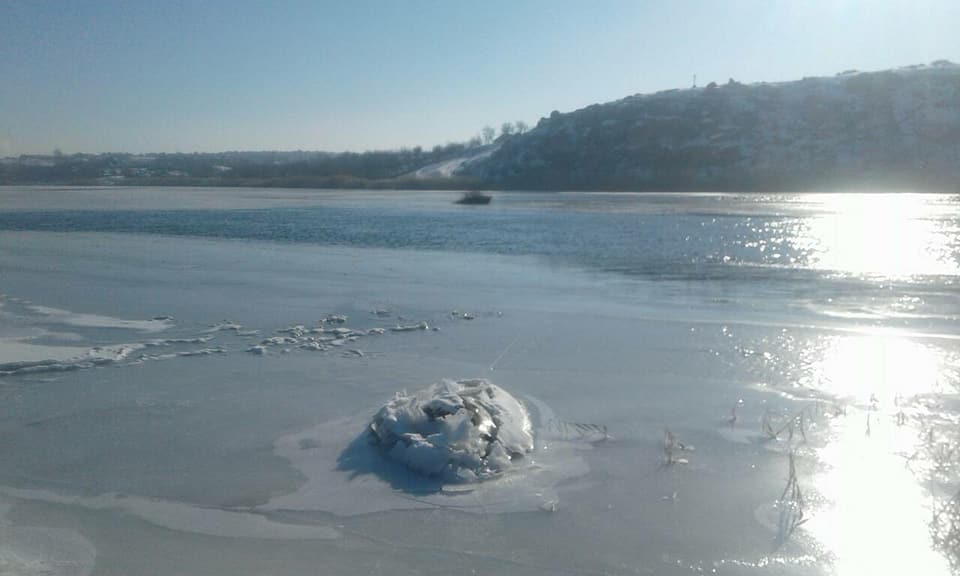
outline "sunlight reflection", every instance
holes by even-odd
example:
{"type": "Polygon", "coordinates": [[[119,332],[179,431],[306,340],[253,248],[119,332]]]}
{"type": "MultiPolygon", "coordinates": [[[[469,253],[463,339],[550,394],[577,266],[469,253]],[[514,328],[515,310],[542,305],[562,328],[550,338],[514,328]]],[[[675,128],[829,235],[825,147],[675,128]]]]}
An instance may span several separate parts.
{"type": "Polygon", "coordinates": [[[888,419],[877,418],[872,421],[868,435],[864,412],[850,412],[836,426],[837,437],[819,453],[824,469],[815,479],[816,489],[827,504],[812,515],[806,528],[833,556],[835,570],[838,575],[922,574],[930,576],[950,573],[948,561],[933,549],[928,524],[931,517],[930,498],[899,454],[912,451],[918,435],[903,427],[898,427],[888,419]]]}
{"type": "Polygon", "coordinates": [[[940,392],[946,366],[943,357],[934,349],[903,338],[886,335],[839,337],[829,346],[817,370],[817,379],[828,393],[853,401],[853,406],[834,419],[830,442],[818,451],[821,467],[813,480],[822,504],[804,528],[832,555],[836,573],[840,575],[917,573],[927,575],[950,574],[949,562],[934,549],[930,534],[931,496],[906,460],[922,452],[924,433],[919,420],[905,416],[903,410],[915,396],[940,392]]]}
{"type": "Polygon", "coordinates": [[[815,369],[815,380],[820,388],[834,396],[850,400],[861,406],[871,405],[873,409],[889,413],[897,412],[899,403],[913,396],[940,391],[941,366],[942,360],[936,350],[905,338],[889,335],[851,336],[836,337],[829,344],[822,359],[815,369]]]}
{"type": "Polygon", "coordinates": [[[798,246],[812,254],[813,264],[819,268],[845,273],[892,278],[904,278],[919,275],[960,275],[960,264],[952,253],[952,235],[930,200],[921,195],[911,194],[844,194],[824,196],[820,204],[825,214],[808,220],[798,246]]]}

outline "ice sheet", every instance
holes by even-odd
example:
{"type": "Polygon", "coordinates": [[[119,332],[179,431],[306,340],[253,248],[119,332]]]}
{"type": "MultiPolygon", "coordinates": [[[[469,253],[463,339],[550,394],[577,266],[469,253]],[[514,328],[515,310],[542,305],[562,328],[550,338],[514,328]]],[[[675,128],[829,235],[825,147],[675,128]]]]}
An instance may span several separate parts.
{"type": "Polygon", "coordinates": [[[8,487],[0,487],[0,494],[10,498],[48,502],[78,506],[91,509],[118,509],[152,523],[169,529],[207,535],[235,538],[256,538],[260,539],[295,540],[305,539],[310,540],[339,538],[338,530],[325,526],[291,524],[275,522],[258,513],[196,506],[175,502],[141,498],[122,494],[108,493],[93,497],[70,496],[42,490],[19,489],[8,487]]]}
{"type": "MultiPolygon", "coordinates": [[[[0,290],[34,302],[1,301],[0,337],[24,345],[58,348],[70,357],[122,344],[147,346],[100,369],[0,377],[0,484],[38,491],[17,496],[4,530],[73,530],[97,546],[97,574],[125,576],[136,572],[225,574],[308,573],[322,566],[340,574],[468,572],[526,574],[826,574],[921,561],[917,573],[947,573],[937,561],[957,553],[932,547],[958,532],[947,504],[957,492],[956,430],[958,399],[955,280],[929,277],[875,285],[860,279],[824,278],[808,270],[713,267],[671,259],[649,262],[647,250],[675,234],[719,257],[716,233],[736,229],[778,244],[784,229],[766,227],[770,201],[740,220],[722,211],[723,198],[697,200],[697,211],[664,195],[655,199],[603,196],[589,208],[624,234],[618,245],[580,243],[592,262],[484,254],[127,234],[0,232],[0,290]],[[527,406],[536,445],[528,458],[482,483],[442,483],[385,458],[367,444],[355,444],[379,409],[401,389],[413,391],[442,377],[488,377],[527,406]],[[127,327],[61,323],[28,308],[28,304],[122,320],[172,315],[177,321],[161,334],[127,327]],[[804,521],[786,539],[778,535],[791,452],[797,463],[793,485],[805,498],[804,521]],[[678,209],[682,217],[624,217],[633,203],[647,213],[678,209]],[[704,274],[656,275],[677,266],[704,274]],[[824,313],[868,307],[869,316],[824,313]],[[629,255],[627,261],[610,258],[609,249],[629,255]],[[262,345],[264,356],[244,352],[262,345]]],[[[520,211],[505,196],[495,223],[506,244],[559,240],[529,235],[531,231],[574,229],[580,217],[558,227],[583,200],[579,195],[527,196],[520,211]]],[[[410,197],[384,192],[377,200],[405,234],[410,197]]],[[[358,222],[366,223],[364,202],[351,195],[358,222]]],[[[955,201],[950,201],[945,229],[955,230],[955,201]]],[[[449,236],[457,238],[464,228],[441,218],[449,236]]],[[[802,230],[805,215],[783,209],[802,230]]],[[[39,360],[55,352],[35,347],[39,360]]]]}

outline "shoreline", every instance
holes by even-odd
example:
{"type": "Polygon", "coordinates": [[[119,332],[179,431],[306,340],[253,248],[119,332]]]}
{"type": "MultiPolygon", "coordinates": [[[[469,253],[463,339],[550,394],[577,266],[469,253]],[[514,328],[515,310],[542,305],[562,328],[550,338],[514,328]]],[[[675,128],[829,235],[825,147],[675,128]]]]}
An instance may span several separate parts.
{"type": "Polygon", "coordinates": [[[893,194],[960,194],[960,183],[954,188],[923,183],[872,184],[868,182],[850,184],[771,187],[763,183],[755,186],[741,185],[726,187],[666,186],[643,188],[624,186],[534,188],[505,186],[469,178],[405,178],[381,180],[325,178],[314,180],[305,180],[296,178],[268,180],[251,179],[235,180],[175,177],[165,178],[108,180],[104,178],[56,181],[0,182],[0,188],[35,187],[64,189],[73,188],[83,189],[96,188],[182,188],[269,189],[351,191],[373,190],[380,191],[453,191],[460,192],[476,190],[510,193],[560,193],[675,194],[797,194],[801,193],[822,194],[857,194],[870,193],[893,194]]]}

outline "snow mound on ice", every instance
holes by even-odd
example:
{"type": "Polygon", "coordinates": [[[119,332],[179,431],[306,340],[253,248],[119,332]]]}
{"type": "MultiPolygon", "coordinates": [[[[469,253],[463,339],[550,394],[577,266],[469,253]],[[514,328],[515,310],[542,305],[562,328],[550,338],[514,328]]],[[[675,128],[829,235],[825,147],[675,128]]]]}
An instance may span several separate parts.
{"type": "Polygon", "coordinates": [[[529,414],[522,403],[503,389],[484,379],[457,380],[443,380],[413,394],[400,393],[378,411],[369,425],[370,437],[374,444],[379,445],[387,457],[403,464],[415,472],[449,482],[474,482],[496,476],[510,468],[514,461],[522,459],[534,449],[534,441],[529,414]]]}
{"type": "MultiPolygon", "coordinates": [[[[366,408],[277,439],[274,453],[290,462],[307,480],[295,492],[276,496],[257,510],[261,512],[290,511],[319,511],[346,516],[396,510],[436,508],[483,514],[555,510],[560,499],[557,487],[590,473],[584,456],[600,438],[564,430],[550,406],[527,393],[520,400],[486,381],[444,381],[413,394],[401,394],[378,411],[366,408]],[[413,431],[436,448],[420,446],[413,451],[441,471],[433,474],[394,459],[386,445],[402,443],[408,460],[414,461],[405,442],[396,435],[401,429],[383,416],[405,414],[422,418],[410,409],[414,404],[445,409],[447,402],[430,403],[435,399],[449,400],[452,407],[465,406],[431,425],[457,431],[445,434],[443,443],[429,433],[413,431]],[[508,461],[492,462],[488,459],[475,469],[465,464],[479,460],[454,451],[461,448],[461,441],[474,438],[472,431],[479,428],[467,417],[463,435],[451,425],[462,410],[465,414],[482,399],[482,414],[497,426],[496,442],[509,454],[512,448],[516,455],[508,461]],[[370,412],[376,412],[381,424],[387,419],[386,429],[394,430],[394,439],[383,441],[371,428],[370,412]]],[[[477,455],[486,441],[482,436],[478,445],[465,442],[477,455]]]]}

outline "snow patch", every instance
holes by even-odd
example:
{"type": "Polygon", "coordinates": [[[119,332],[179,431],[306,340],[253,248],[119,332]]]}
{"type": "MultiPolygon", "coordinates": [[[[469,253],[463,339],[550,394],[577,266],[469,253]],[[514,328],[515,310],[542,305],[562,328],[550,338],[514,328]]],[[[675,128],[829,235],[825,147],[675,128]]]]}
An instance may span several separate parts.
{"type": "Polygon", "coordinates": [[[30,305],[26,308],[50,321],[63,324],[95,328],[115,328],[135,330],[146,332],[159,332],[170,328],[173,324],[167,315],[148,320],[129,320],[96,314],[76,313],[66,310],[51,307],[36,305],[30,305]]]}
{"type": "Polygon", "coordinates": [[[499,147],[499,145],[485,146],[478,150],[472,150],[461,156],[451,159],[427,165],[409,174],[415,178],[449,178],[454,176],[463,169],[472,164],[484,160],[492,155],[499,147]]]}

